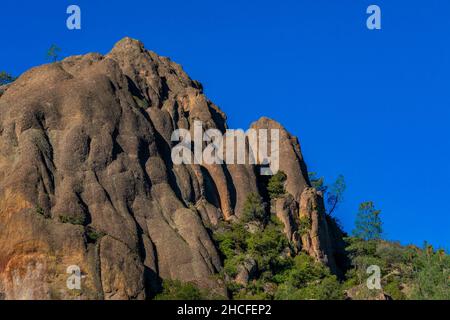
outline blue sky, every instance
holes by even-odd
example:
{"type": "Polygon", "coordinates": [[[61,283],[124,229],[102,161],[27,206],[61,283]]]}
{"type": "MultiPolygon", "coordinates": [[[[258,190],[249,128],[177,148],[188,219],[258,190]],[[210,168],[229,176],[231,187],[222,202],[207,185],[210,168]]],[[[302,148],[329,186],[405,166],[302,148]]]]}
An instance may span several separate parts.
{"type": "Polygon", "coordinates": [[[162,1],[84,1],[16,1],[2,0],[0,26],[2,33],[2,46],[0,52],[0,69],[17,75],[31,67],[44,63],[46,50],[54,43],[61,47],[63,56],[93,52],[106,53],[121,37],[130,36],[144,41],[146,47],[181,64],[191,77],[202,82],[208,96],[228,114],[230,128],[246,128],[262,115],[280,121],[289,131],[298,136],[310,171],[316,171],[330,181],[343,173],[347,183],[345,201],[336,214],[346,230],[350,232],[360,201],[372,200],[381,209],[386,238],[421,245],[424,240],[450,250],[450,126],[450,41],[450,2],[445,0],[371,0],[307,0],[249,1],[222,0],[162,1]],[[82,31],[69,31],[66,27],[66,7],[71,4],[80,5],[82,12],[82,31]],[[382,31],[371,31],[366,28],[366,8],[371,4],[380,5],[382,12],[382,31]]]}

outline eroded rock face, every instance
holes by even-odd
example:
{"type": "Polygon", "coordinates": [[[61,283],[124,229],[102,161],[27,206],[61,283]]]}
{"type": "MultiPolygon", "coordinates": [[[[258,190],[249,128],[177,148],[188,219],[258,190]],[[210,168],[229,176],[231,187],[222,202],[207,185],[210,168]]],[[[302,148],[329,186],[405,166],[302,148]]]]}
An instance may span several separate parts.
{"type": "Polygon", "coordinates": [[[313,257],[329,266],[332,272],[336,274],[340,277],[344,276],[344,272],[348,264],[345,248],[345,241],[342,239],[346,236],[337,224],[335,220],[326,214],[322,193],[311,187],[307,187],[302,193],[300,201],[300,210],[299,214],[300,220],[306,219],[310,227],[308,231],[301,235],[302,250],[306,252],[313,257]]]}
{"type": "Polygon", "coordinates": [[[254,259],[247,257],[238,267],[238,273],[235,278],[235,282],[243,286],[247,286],[250,280],[252,280],[255,276],[258,267],[256,262],[254,259]]]}
{"type": "Polygon", "coordinates": [[[284,232],[289,239],[293,239],[295,233],[298,229],[298,205],[291,195],[287,195],[272,201],[274,202],[272,210],[276,215],[280,221],[284,224],[284,232]]]}
{"type": "MultiPolygon", "coordinates": [[[[232,220],[241,214],[244,201],[250,192],[259,192],[255,166],[245,165],[174,165],[171,160],[171,133],[178,128],[192,129],[194,120],[201,120],[206,128],[226,129],[226,118],[222,111],[204,96],[201,84],[189,78],[178,64],[145,49],[139,41],[126,38],[117,43],[108,55],[92,54],[71,57],[59,62],[31,69],[2,91],[0,98],[0,296],[6,299],[142,299],[149,297],[158,289],[161,279],[169,278],[195,282],[200,286],[224,295],[225,287],[213,276],[222,269],[222,263],[207,228],[215,225],[222,219],[232,220]],[[67,290],[67,267],[72,265],[80,266],[83,277],[81,290],[67,290]]],[[[275,121],[263,117],[254,127],[281,128],[280,156],[284,159],[279,167],[288,175],[286,190],[292,195],[289,203],[280,204],[280,217],[286,217],[286,235],[292,238],[298,213],[294,211],[299,202],[322,201],[314,196],[303,195],[310,185],[297,139],[291,136],[275,121]]],[[[307,214],[318,221],[310,238],[302,240],[306,251],[322,260],[333,247],[319,212],[304,210],[299,215],[307,214]]]]}
{"type": "Polygon", "coordinates": [[[328,224],[327,224],[323,202],[322,194],[314,188],[307,188],[302,192],[300,203],[300,219],[305,219],[310,227],[309,231],[301,235],[302,243],[302,249],[308,253],[311,256],[329,265],[332,269],[336,270],[336,265],[333,254],[329,236],[328,224]]]}
{"type": "MultiPolygon", "coordinates": [[[[286,186],[285,187],[287,192],[295,198],[293,199],[298,202],[304,189],[310,185],[307,169],[301,152],[300,145],[297,138],[289,134],[284,127],[274,120],[264,117],[262,117],[251,125],[251,128],[258,129],[264,129],[268,130],[268,136],[271,137],[271,129],[277,129],[279,133],[279,170],[283,171],[287,176],[286,186]]],[[[268,150],[272,149],[269,142],[268,150]]]]}

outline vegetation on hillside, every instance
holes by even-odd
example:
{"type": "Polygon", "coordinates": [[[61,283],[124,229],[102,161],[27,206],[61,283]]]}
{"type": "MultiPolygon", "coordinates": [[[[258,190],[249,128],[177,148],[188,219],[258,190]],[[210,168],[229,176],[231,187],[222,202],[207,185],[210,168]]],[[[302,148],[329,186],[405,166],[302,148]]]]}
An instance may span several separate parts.
{"type": "Polygon", "coordinates": [[[270,199],[275,199],[280,197],[286,193],[285,189],[284,188],[284,184],[287,178],[286,174],[282,171],[280,170],[274,175],[270,178],[269,183],[268,181],[267,189],[270,199]]]}
{"type": "MultiPolygon", "coordinates": [[[[343,299],[344,295],[340,289],[340,284],[336,276],[332,275],[327,267],[305,254],[294,255],[294,251],[283,232],[283,226],[272,214],[268,219],[255,219],[249,220],[245,218],[233,224],[224,223],[215,235],[220,250],[224,257],[224,269],[221,275],[225,281],[232,299],[343,299]],[[240,283],[235,280],[246,261],[254,261],[257,268],[249,275],[247,284],[240,283]],[[255,224],[261,227],[251,230],[248,224],[255,224]]],[[[244,217],[254,216],[250,213],[263,206],[261,202],[254,204],[254,196],[248,196],[244,217]]]]}
{"type": "MultiPolygon", "coordinates": [[[[214,234],[214,239],[223,257],[224,267],[219,277],[225,282],[231,299],[271,299],[294,300],[313,299],[330,300],[379,298],[381,293],[384,297],[396,300],[411,299],[450,299],[450,256],[442,250],[436,250],[426,243],[422,249],[415,246],[403,246],[396,242],[387,241],[382,239],[381,211],[376,209],[374,203],[369,201],[361,204],[357,216],[352,236],[346,238],[348,255],[352,265],[347,271],[344,279],[339,279],[324,265],[316,261],[305,253],[296,253],[283,232],[282,223],[268,211],[267,205],[258,194],[250,194],[246,200],[242,217],[233,223],[221,222],[214,234]],[[379,266],[381,289],[369,289],[367,284],[369,266],[379,266]]],[[[203,299],[212,298],[190,283],[186,284],[174,281],[165,281],[163,291],[156,299],[203,299]]],[[[344,178],[340,176],[332,186],[325,186],[323,178],[316,178],[313,173],[310,177],[313,186],[323,193],[328,204],[329,218],[342,199],[345,188],[344,178]]],[[[272,200],[285,194],[284,185],[286,178],[282,173],[272,177],[268,182],[268,194],[272,200]]],[[[307,232],[311,225],[306,221],[300,221],[300,232],[307,232]]]]}
{"type": "Polygon", "coordinates": [[[381,290],[394,300],[413,299],[450,299],[450,256],[442,250],[435,250],[426,243],[422,249],[415,246],[403,246],[396,242],[391,242],[383,240],[365,240],[353,237],[346,239],[349,243],[348,249],[352,262],[352,267],[347,273],[347,278],[343,285],[344,290],[357,286],[360,290],[354,298],[361,299],[367,299],[379,294],[380,290],[369,290],[365,284],[368,277],[366,270],[371,265],[379,265],[381,272],[381,290]]]}
{"type": "Polygon", "coordinates": [[[195,284],[191,283],[183,283],[177,280],[165,280],[163,283],[163,288],[162,292],[155,297],[155,300],[207,300],[207,294],[203,291],[198,288],[195,284]]]}

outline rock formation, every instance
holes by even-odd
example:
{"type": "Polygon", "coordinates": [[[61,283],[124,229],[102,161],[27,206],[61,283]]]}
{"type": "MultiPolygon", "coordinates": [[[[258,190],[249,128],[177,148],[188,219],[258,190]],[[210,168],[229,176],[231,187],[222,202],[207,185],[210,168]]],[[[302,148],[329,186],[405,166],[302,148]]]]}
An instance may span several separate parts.
{"type": "MultiPolygon", "coordinates": [[[[62,61],[33,68],[22,75],[13,83],[1,88],[0,101],[0,297],[8,299],[145,299],[158,290],[162,279],[176,279],[192,282],[223,295],[225,287],[214,275],[222,269],[222,262],[210,234],[210,228],[223,219],[229,220],[241,214],[244,201],[249,193],[260,192],[260,178],[254,165],[174,165],[171,160],[171,133],[178,128],[191,129],[194,120],[200,120],[208,128],[215,128],[223,132],[227,127],[225,114],[204,95],[202,85],[188,77],[179,65],[144,48],[139,41],[126,38],[117,43],[109,54],[103,55],[94,53],[66,58],[62,61]],[[67,291],[67,266],[79,266],[83,276],[83,290],[67,291]]],[[[286,189],[290,196],[276,204],[276,213],[285,224],[286,235],[299,243],[298,247],[324,262],[337,272],[339,267],[335,257],[341,247],[339,230],[326,219],[321,195],[311,188],[298,141],[274,120],[263,118],[253,124],[254,128],[280,128],[280,167],[287,175],[286,189]],[[313,221],[310,234],[298,236],[298,219],[306,215],[313,221]]]]}

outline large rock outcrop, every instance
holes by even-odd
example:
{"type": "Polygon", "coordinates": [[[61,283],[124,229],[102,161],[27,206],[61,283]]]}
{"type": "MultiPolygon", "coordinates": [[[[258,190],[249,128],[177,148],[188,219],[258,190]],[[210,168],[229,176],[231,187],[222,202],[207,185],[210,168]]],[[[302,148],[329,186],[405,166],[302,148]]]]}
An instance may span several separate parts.
{"type": "MultiPolygon", "coordinates": [[[[240,215],[247,194],[259,191],[260,178],[254,165],[173,165],[171,158],[171,134],[176,128],[192,129],[194,120],[201,120],[206,128],[227,129],[225,114],[204,96],[201,84],[189,78],[179,65],[144,48],[139,41],[126,38],[117,43],[109,54],[103,55],[93,53],[34,68],[23,74],[13,84],[3,87],[0,99],[0,297],[7,299],[143,299],[152,295],[159,287],[161,279],[178,279],[192,282],[224,295],[224,286],[214,275],[222,269],[222,262],[207,229],[221,220],[240,215]],[[83,288],[78,291],[66,290],[67,266],[79,266],[83,276],[83,288]]],[[[281,128],[280,144],[281,168],[288,175],[286,189],[292,196],[289,203],[280,204],[288,236],[293,238],[300,215],[309,215],[315,221],[313,234],[303,240],[304,250],[337,268],[333,258],[333,236],[322,213],[302,203],[323,201],[310,192],[306,169],[297,140],[276,122],[262,117],[253,128],[281,128]]]]}

